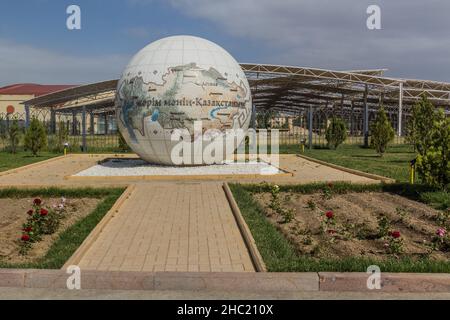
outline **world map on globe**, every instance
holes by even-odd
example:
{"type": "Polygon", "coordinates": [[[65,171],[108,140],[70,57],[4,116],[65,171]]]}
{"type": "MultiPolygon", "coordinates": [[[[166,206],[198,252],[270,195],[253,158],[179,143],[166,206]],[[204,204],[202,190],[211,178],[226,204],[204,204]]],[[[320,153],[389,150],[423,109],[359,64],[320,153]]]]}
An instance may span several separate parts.
{"type": "Polygon", "coordinates": [[[175,145],[170,136],[175,129],[187,129],[194,139],[194,123],[201,121],[203,133],[211,129],[222,132],[231,129],[247,129],[251,118],[251,95],[247,79],[238,64],[226,51],[215,44],[203,39],[187,36],[180,36],[166,38],[151,44],[139,52],[130,62],[118,84],[116,99],[116,108],[119,128],[125,140],[133,150],[145,160],[156,163],[171,164],[171,151],[175,145]]]}

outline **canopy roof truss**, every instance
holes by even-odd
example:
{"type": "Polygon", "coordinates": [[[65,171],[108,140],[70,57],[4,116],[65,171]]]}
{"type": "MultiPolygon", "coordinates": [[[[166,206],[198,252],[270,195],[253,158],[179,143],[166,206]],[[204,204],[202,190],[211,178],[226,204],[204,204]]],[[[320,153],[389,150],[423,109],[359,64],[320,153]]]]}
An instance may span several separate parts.
{"type": "MultiPolygon", "coordinates": [[[[383,76],[385,69],[369,70],[338,71],[299,67],[257,64],[240,64],[249,79],[254,104],[257,110],[275,110],[282,113],[290,113],[300,111],[309,106],[330,108],[354,106],[359,107],[366,102],[370,108],[376,108],[381,104],[407,110],[424,94],[437,106],[444,106],[448,109],[450,105],[450,83],[392,78],[383,76]]],[[[58,111],[67,112],[85,107],[91,111],[95,110],[110,111],[114,109],[115,94],[118,80],[110,80],[76,87],[43,96],[24,102],[25,105],[40,108],[51,108],[58,111]]]]}

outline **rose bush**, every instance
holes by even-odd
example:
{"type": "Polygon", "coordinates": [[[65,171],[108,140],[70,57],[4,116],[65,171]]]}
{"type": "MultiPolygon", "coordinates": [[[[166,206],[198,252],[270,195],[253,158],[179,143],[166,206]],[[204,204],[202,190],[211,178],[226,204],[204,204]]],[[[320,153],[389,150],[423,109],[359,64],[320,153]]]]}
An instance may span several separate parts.
{"type": "Polygon", "coordinates": [[[53,210],[43,206],[43,201],[39,198],[33,199],[32,209],[27,211],[28,218],[22,227],[22,235],[20,239],[20,253],[24,255],[31,249],[32,244],[41,241],[44,235],[50,235],[56,232],[60,224],[61,219],[65,209],[66,200],[63,198],[60,204],[57,205],[58,210],[53,210]]]}

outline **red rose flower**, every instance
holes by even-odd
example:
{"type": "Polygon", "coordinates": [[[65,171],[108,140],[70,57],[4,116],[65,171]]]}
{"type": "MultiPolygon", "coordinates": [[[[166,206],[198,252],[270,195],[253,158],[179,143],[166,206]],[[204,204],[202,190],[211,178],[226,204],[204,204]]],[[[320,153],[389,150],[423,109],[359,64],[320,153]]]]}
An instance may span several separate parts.
{"type": "Polygon", "coordinates": [[[401,233],[398,231],[393,231],[391,234],[392,237],[396,239],[401,237],[401,233]]]}
{"type": "Polygon", "coordinates": [[[326,212],[326,217],[329,219],[333,219],[334,218],[334,214],[333,211],[330,211],[326,212]]]}
{"type": "Polygon", "coordinates": [[[43,208],[40,210],[40,215],[43,216],[47,216],[49,212],[47,212],[49,211],[43,208]]]}
{"type": "Polygon", "coordinates": [[[37,199],[34,199],[33,203],[38,206],[40,206],[42,204],[42,200],[39,198],[35,198],[37,199]]]}
{"type": "Polygon", "coordinates": [[[32,227],[26,227],[28,228],[24,228],[23,231],[28,233],[32,231],[33,230],[32,227]]]}
{"type": "Polygon", "coordinates": [[[30,216],[32,216],[34,214],[34,210],[31,209],[26,213],[30,216]]]}
{"type": "Polygon", "coordinates": [[[21,240],[25,242],[29,241],[30,240],[30,236],[28,234],[24,234],[23,236],[22,234],[21,240]]]}

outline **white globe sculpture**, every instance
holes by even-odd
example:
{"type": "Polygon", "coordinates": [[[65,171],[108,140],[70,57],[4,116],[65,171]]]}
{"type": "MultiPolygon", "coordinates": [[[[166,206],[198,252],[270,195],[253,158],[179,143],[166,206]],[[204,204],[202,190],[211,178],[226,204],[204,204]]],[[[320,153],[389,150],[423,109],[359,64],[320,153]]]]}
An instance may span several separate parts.
{"type": "MultiPolygon", "coordinates": [[[[234,58],[221,47],[207,40],[191,36],[173,36],[151,43],[136,54],[125,69],[118,84],[116,98],[116,109],[118,128],[131,149],[147,162],[168,165],[206,164],[198,162],[208,145],[204,138],[200,147],[194,147],[195,140],[199,138],[198,131],[193,129],[195,122],[197,130],[201,120],[201,133],[214,133],[210,136],[224,138],[227,131],[239,129],[247,130],[251,119],[252,105],[250,88],[244,72],[234,58]],[[192,143],[191,154],[179,151],[180,141],[184,139],[185,144],[192,143]],[[173,135],[178,129],[188,133],[188,139],[182,138],[174,140],[173,135]],[[173,153],[182,155],[189,160],[180,164],[178,159],[174,160],[173,153]]],[[[235,149],[224,148],[222,152],[213,151],[215,158],[221,161],[228,159],[235,149]]]]}

